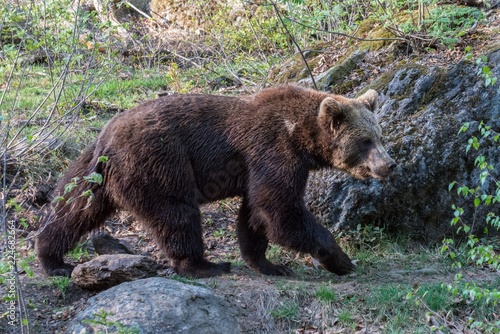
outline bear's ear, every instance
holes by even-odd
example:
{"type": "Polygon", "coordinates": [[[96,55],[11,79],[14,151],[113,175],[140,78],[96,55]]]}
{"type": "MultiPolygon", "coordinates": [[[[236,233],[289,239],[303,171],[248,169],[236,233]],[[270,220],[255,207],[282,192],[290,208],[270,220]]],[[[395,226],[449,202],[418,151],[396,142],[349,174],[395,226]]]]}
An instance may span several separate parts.
{"type": "Polygon", "coordinates": [[[358,96],[357,100],[364,104],[367,108],[373,112],[375,112],[375,111],[377,107],[377,102],[378,94],[375,90],[371,89],[369,89],[369,90],[359,97],[358,96]]]}
{"type": "Polygon", "coordinates": [[[340,103],[331,97],[326,97],[321,103],[319,112],[318,116],[320,123],[325,126],[329,127],[330,131],[335,134],[338,129],[343,122],[346,116],[344,112],[340,103]]]}

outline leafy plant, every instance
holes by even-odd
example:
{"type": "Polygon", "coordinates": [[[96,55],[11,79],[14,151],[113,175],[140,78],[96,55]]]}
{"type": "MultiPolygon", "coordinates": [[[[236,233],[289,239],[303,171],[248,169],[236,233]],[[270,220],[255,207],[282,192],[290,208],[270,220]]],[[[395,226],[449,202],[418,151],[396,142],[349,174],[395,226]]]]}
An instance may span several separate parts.
{"type": "Polygon", "coordinates": [[[110,329],[113,333],[124,334],[137,334],[141,332],[137,327],[133,326],[128,326],[116,321],[111,321],[106,318],[112,313],[107,312],[102,308],[99,313],[94,313],[94,319],[85,319],[81,322],[85,324],[95,325],[99,325],[104,327],[104,332],[99,329],[98,333],[106,333],[110,332],[110,329]]]}
{"type": "Polygon", "coordinates": [[[88,258],[89,256],[89,254],[85,244],[83,243],[79,243],[66,255],[70,258],[75,261],[79,261],[83,258],[88,258]]]}
{"type": "Polygon", "coordinates": [[[71,280],[69,277],[56,276],[48,278],[49,283],[51,286],[55,286],[62,294],[64,296],[71,282],[71,280]]]}
{"type": "Polygon", "coordinates": [[[226,232],[226,231],[223,227],[219,228],[215,231],[213,233],[214,237],[219,238],[223,238],[225,236],[226,232]]]}
{"type": "MultiPolygon", "coordinates": [[[[498,167],[487,161],[486,155],[478,154],[474,161],[475,173],[476,177],[472,180],[473,184],[458,184],[454,181],[449,186],[449,191],[456,189],[457,195],[471,201],[476,212],[472,221],[467,221],[462,218],[464,214],[464,208],[453,205],[453,216],[451,223],[455,230],[466,238],[465,245],[457,245],[453,238],[444,238],[441,251],[449,256],[453,262],[453,266],[461,267],[467,265],[486,267],[496,271],[500,271],[500,254],[495,249],[493,245],[488,243],[487,239],[478,237],[475,233],[475,226],[480,218],[484,226],[484,234],[488,235],[491,228],[500,230],[500,213],[498,209],[500,202],[500,182],[498,178],[498,167]],[[480,208],[487,209],[485,215],[479,218],[477,214],[480,208]]],[[[447,285],[448,290],[455,296],[459,296],[471,303],[475,303],[478,307],[486,308],[492,305],[496,306],[500,301],[500,291],[496,288],[483,288],[477,282],[465,280],[462,274],[458,273],[453,283],[447,285]]],[[[486,144],[498,149],[500,141],[500,135],[483,122],[479,122],[476,133],[467,140],[466,152],[470,154],[486,144]]],[[[474,313],[467,321],[470,329],[499,333],[500,329],[500,323],[493,315],[478,317],[473,317],[474,313]]],[[[458,132],[463,133],[469,131],[470,123],[465,123],[458,132]]]]}
{"type": "Polygon", "coordinates": [[[439,40],[444,44],[448,46],[454,46],[460,37],[464,36],[468,29],[472,28],[473,25],[485,18],[484,13],[480,10],[474,7],[464,6],[449,5],[447,6],[437,6],[430,10],[428,19],[424,21],[430,36],[439,40]]]}
{"type": "MultiPolygon", "coordinates": [[[[476,59],[476,64],[479,68],[477,72],[477,75],[483,78],[484,80],[485,87],[487,87],[495,85],[497,81],[497,77],[493,75],[493,73],[487,63],[488,60],[486,55],[482,55],[476,59]]],[[[473,49],[469,46],[468,45],[465,49],[465,58],[469,60],[471,60],[473,56],[471,50],[473,49]]]]}
{"type": "MultiPolygon", "coordinates": [[[[449,191],[453,190],[457,185],[457,194],[472,201],[473,207],[477,209],[481,206],[485,207],[489,207],[493,204],[500,203],[500,182],[497,178],[495,167],[487,161],[485,155],[478,155],[473,162],[478,175],[475,184],[469,185],[463,184],[458,186],[456,180],[449,184],[449,191]]],[[[451,225],[456,227],[456,232],[463,232],[467,238],[467,251],[465,255],[465,261],[481,266],[486,265],[496,270],[500,270],[500,255],[495,253],[492,245],[485,245],[474,233],[474,225],[478,223],[475,219],[471,222],[462,220],[464,209],[454,204],[452,206],[454,218],[451,221],[451,225]]],[[[466,149],[467,154],[472,148],[476,151],[487,142],[494,147],[499,147],[500,134],[494,133],[490,127],[480,122],[477,130],[480,135],[469,137],[466,149]]],[[[484,233],[488,234],[489,228],[500,229],[500,221],[499,212],[490,211],[483,217],[485,226],[484,233]]],[[[454,265],[461,267],[463,263],[456,253],[450,246],[454,245],[455,241],[450,238],[445,238],[442,252],[448,254],[454,261],[454,265]]],[[[469,129],[470,123],[466,123],[460,128],[460,133],[466,132],[469,129]]]]}
{"type": "Polygon", "coordinates": [[[34,272],[32,267],[31,267],[35,260],[36,257],[33,251],[31,254],[23,258],[19,261],[19,267],[25,272],[27,276],[31,278],[34,277],[34,272]]]}

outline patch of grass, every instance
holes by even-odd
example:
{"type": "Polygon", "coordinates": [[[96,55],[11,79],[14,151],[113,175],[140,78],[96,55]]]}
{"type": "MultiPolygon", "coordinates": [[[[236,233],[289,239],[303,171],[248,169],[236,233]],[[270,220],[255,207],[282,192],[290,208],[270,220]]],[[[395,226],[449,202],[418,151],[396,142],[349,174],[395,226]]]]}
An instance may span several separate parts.
{"type": "Polygon", "coordinates": [[[88,258],[89,256],[88,250],[87,249],[85,243],[79,243],[79,244],[69,252],[66,255],[66,256],[75,261],[79,261],[83,259],[84,258],[88,258]]]}
{"type": "Polygon", "coordinates": [[[297,317],[299,313],[299,306],[297,302],[293,300],[289,300],[282,302],[279,306],[275,308],[270,311],[270,315],[275,319],[292,321],[297,318],[297,317]]]}
{"type": "Polygon", "coordinates": [[[272,245],[269,246],[266,252],[266,257],[269,261],[273,262],[278,261],[281,259],[282,255],[282,249],[280,246],[272,244],[272,245]]]}
{"type": "Polygon", "coordinates": [[[33,250],[25,257],[20,259],[18,266],[25,272],[27,276],[31,278],[34,277],[34,272],[32,266],[36,259],[36,256],[33,250]]]}
{"type": "Polygon", "coordinates": [[[334,289],[329,287],[323,286],[321,287],[315,291],[315,297],[319,300],[323,302],[331,303],[336,301],[337,297],[334,289]]]}
{"type": "MultiPolygon", "coordinates": [[[[144,70],[134,71],[125,78],[116,77],[112,77],[104,81],[99,85],[95,84],[90,86],[88,91],[93,93],[89,100],[114,105],[122,109],[127,109],[132,107],[144,100],[155,98],[155,92],[168,89],[167,77],[163,74],[159,73],[151,73],[144,70]]],[[[5,97],[0,107],[0,114],[7,114],[9,110],[13,109],[18,118],[28,118],[25,111],[32,111],[42,104],[50,107],[58,95],[50,92],[53,87],[53,83],[50,79],[47,67],[33,67],[31,74],[19,79],[19,84],[15,85],[11,85],[11,89],[7,90],[5,97]],[[43,101],[48,97],[47,101],[43,101]]],[[[65,93],[64,100],[59,103],[72,103],[81,88],[83,78],[78,73],[70,73],[65,86],[65,93]]],[[[48,116],[49,108],[43,108],[36,118],[42,119],[48,116]]]]}
{"type": "MultiPolygon", "coordinates": [[[[48,76],[46,67],[37,66],[33,66],[30,74],[23,77],[14,78],[12,87],[16,89],[7,90],[3,101],[0,105],[0,113],[7,113],[8,110],[13,109],[19,111],[20,115],[24,114],[26,110],[34,110],[44,99],[49,92],[51,87],[50,77],[48,76]],[[18,96],[16,96],[16,91],[19,91],[18,96]]],[[[0,76],[3,76],[6,82],[7,74],[3,74],[2,68],[0,65],[0,76]]]]}
{"type": "Polygon", "coordinates": [[[429,329],[424,325],[428,322],[425,320],[428,313],[433,312],[437,314],[445,314],[453,309],[453,297],[441,283],[434,283],[415,287],[409,284],[390,284],[374,286],[368,293],[361,295],[355,295],[343,301],[339,315],[339,321],[348,326],[352,323],[352,314],[363,314],[365,319],[370,323],[379,323],[384,324],[384,332],[391,333],[412,333],[425,332],[429,329]]]}
{"type": "Polygon", "coordinates": [[[93,98],[102,101],[116,105],[120,108],[127,109],[132,107],[145,100],[155,98],[155,92],[168,89],[167,80],[166,76],[158,73],[150,73],[142,71],[135,72],[129,77],[123,79],[119,78],[112,78],[108,81],[106,81],[96,89],[93,98]]]}
{"type": "Polygon", "coordinates": [[[339,244],[350,256],[353,260],[357,260],[357,267],[356,272],[362,275],[366,274],[371,276],[375,273],[387,273],[396,268],[411,270],[418,268],[428,268],[431,263],[433,267],[438,266],[447,262],[442,256],[438,246],[433,246],[425,247],[420,244],[414,242],[407,237],[400,237],[390,236],[382,229],[368,225],[363,227],[359,226],[355,231],[350,231],[341,233],[339,239],[339,244]]]}
{"type": "Polygon", "coordinates": [[[71,280],[69,277],[55,276],[54,277],[50,277],[46,280],[44,284],[39,284],[43,286],[47,286],[56,287],[62,294],[64,296],[71,282],[71,280]]]}
{"type": "Polygon", "coordinates": [[[436,284],[424,285],[418,290],[417,295],[432,311],[437,312],[449,310],[451,307],[453,302],[451,297],[447,289],[443,284],[438,283],[436,284]]]}
{"type": "Polygon", "coordinates": [[[195,286],[206,287],[205,285],[198,282],[194,279],[183,277],[176,274],[169,276],[170,279],[177,281],[181,283],[187,284],[195,286]]]}
{"type": "Polygon", "coordinates": [[[342,310],[338,316],[338,321],[342,324],[348,327],[352,327],[355,323],[355,322],[350,311],[346,310],[342,310]]]}

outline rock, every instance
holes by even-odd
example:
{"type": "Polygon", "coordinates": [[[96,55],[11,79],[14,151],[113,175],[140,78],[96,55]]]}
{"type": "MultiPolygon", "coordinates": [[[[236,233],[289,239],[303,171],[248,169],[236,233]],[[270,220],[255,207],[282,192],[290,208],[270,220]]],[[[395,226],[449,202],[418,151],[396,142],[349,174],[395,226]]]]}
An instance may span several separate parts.
{"type": "Polygon", "coordinates": [[[46,184],[41,184],[36,187],[36,190],[31,200],[35,204],[39,206],[41,206],[49,202],[49,195],[53,189],[52,185],[46,184]]]}
{"type": "Polygon", "coordinates": [[[147,14],[149,13],[149,6],[150,0],[128,0],[127,3],[133,6],[126,5],[123,1],[117,0],[108,1],[100,0],[92,0],[92,6],[98,13],[104,17],[109,16],[107,17],[115,19],[119,22],[125,22],[129,20],[129,16],[138,16],[142,15],[140,12],[147,14]]]}
{"type": "Polygon", "coordinates": [[[147,257],[139,255],[123,254],[114,254],[112,255],[101,255],[87,262],[78,265],[73,271],[71,277],[74,283],[84,288],[95,290],[101,290],[126,282],[157,275],[158,264],[151,259],[147,257]]]}
{"type": "Polygon", "coordinates": [[[135,254],[128,247],[119,240],[113,237],[107,233],[100,233],[92,238],[92,242],[95,252],[100,255],[107,254],[135,254]]]}
{"type": "MultiPolygon", "coordinates": [[[[462,61],[448,68],[419,66],[414,64],[403,65],[384,75],[365,88],[376,88],[380,94],[380,104],[379,117],[388,153],[399,163],[395,173],[385,182],[375,180],[359,181],[336,171],[324,171],[310,175],[306,201],[313,212],[326,224],[336,228],[354,228],[359,224],[364,225],[371,224],[385,227],[387,231],[399,234],[405,233],[422,241],[439,241],[450,232],[450,221],[453,216],[452,203],[464,208],[463,221],[480,231],[484,226],[483,221],[473,217],[485,217],[486,211],[482,208],[475,212],[472,199],[457,196],[456,191],[448,192],[448,185],[453,181],[470,186],[477,185],[479,173],[474,167],[475,156],[482,153],[493,166],[500,167],[500,151],[497,144],[482,143],[479,152],[466,152],[467,139],[473,134],[477,135],[477,125],[483,120],[496,133],[500,133],[500,96],[497,83],[495,87],[485,87],[483,78],[477,74],[479,67],[471,61],[462,61]],[[471,123],[468,132],[459,134],[459,130],[465,122],[471,123]]],[[[489,55],[489,65],[493,76],[500,78],[500,49],[489,55]]],[[[487,209],[498,213],[498,202],[487,209]]],[[[494,190],[491,182],[484,185],[484,189],[494,190]]],[[[498,179],[498,169],[493,171],[498,179]]]]}
{"type": "Polygon", "coordinates": [[[231,334],[240,332],[234,312],[221,297],[215,295],[208,289],[163,278],[156,277],[124,283],[102,292],[88,300],[88,306],[71,321],[65,333],[83,333],[112,332],[124,331],[145,334],[162,333],[206,333],[231,334]]]}
{"type": "MultiPolygon", "coordinates": [[[[337,86],[344,82],[351,72],[355,70],[363,60],[367,52],[368,51],[364,51],[358,50],[339,64],[333,67],[322,73],[315,78],[317,85],[318,90],[323,91],[330,91],[332,88],[332,86],[337,86]]],[[[299,81],[299,83],[303,84],[307,86],[312,86],[312,81],[310,77],[299,81]]]]}

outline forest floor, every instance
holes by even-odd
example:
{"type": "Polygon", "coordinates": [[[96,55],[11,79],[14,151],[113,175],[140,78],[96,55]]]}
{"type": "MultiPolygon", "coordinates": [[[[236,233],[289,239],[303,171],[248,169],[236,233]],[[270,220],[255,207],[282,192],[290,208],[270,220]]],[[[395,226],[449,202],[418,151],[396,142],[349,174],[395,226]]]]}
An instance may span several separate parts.
{"type": "MultiPolygon", "coordinates": [[[[271,261],[289,266],[296,274],[291,277],[274,277],[262,275],[246,267],[240,256],[235,231],[235,222],[239,200],[235,198],[202,207],[205,246],[207,257],[212,261],[231,261],[232,273],[207,279],[182,279],[171,274],[164,265],[160,275],[190,283],[205,286],[224,298],[238,314],[237,319],[243,333],[427,333],[432,328],[441,328],[448,332],[466,332],[468,315],[480,316],[482,312],[498,312],[498,309],[475,309],[459,295],[453,295],[447,288],[459,273],[490,289],[500,286],[500,273],[486,268],[469,267],[461,269],[451,267],[451,261],[441,254],[438,246],[432,246],[415,243],[408,239],[395,239],[386,235],[383,230],[368,227],[361,230],[340,234],[339,243],[357,263],[357,271],[344,277],[334,275],[321,268],[310,256],[287,251],[277,246],[272,245],[266,254],[271,261]]],[[[19,276],[22,298],[27,310],[27,322],[32,333],[62,333],[72,318],[85,307],[87,299],[98,292],[83,289],[68,280],[59,278],[47,279],[32,255],[30,262],[30,270],[20,272],[19,276]]],[[[137,254],[149,256],[161,264],[165,262],[162,253],[148,234],[124,212],[107,221],[102,230],[117,238],[137,254]]],[[[88,241],[67,257],[67,261],[74,264],[85,262],[95,255],[88,241]]],[[[9,334],[9,326],[0,318],[0,331],[9,334]]]]}

